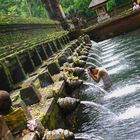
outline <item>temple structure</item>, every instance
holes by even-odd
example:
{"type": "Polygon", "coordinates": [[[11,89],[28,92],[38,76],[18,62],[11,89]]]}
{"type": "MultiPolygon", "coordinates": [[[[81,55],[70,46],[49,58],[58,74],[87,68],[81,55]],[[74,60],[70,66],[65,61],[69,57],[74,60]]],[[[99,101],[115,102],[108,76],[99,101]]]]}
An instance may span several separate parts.
{"type": "Polygon", "coordinates": [[[106,4],[108,0],[92,0],[89,6],[89,8],[91,8],[95,10],[98,17],[97,18],[98,23],[99,22],[109,18],[111,17],[107,14],[106,5],[106,4]]]}

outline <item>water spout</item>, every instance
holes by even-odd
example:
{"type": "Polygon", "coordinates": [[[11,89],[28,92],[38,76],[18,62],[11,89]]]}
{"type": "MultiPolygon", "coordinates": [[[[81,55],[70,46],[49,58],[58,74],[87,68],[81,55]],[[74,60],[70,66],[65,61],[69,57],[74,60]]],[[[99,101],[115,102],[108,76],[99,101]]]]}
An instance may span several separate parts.
{"type": "Polygon", "coordinates": [[[99,89],[99,90],[105,94],[108,94],[108,92],[104,90],[104,89],[99,86],[89,82],[84,82],[84,85],[91,86],[92,86],[99,89]]]}

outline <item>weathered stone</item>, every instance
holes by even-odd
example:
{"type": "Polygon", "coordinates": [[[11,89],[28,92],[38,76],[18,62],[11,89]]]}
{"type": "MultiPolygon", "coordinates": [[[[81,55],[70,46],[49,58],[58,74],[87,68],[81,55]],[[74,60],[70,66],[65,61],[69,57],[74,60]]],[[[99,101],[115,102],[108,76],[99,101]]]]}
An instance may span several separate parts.
{"type": "Polygon", "coordinates": [[[92,44],[89,36],[87,35],[85,35],[84,38],[84,42],[87,44],[92,44]]]}
{"type": "Polygon", "coordinates": [[[67,59],[69,63],[72,63],[73,62],[73,58],[70,56],[71,57],[67,57],[69,58],[67,59]]]}
{"type": "Polygon", "coordinates": [[[28,52],[24,52],[18,55],[19,59],[20,62],[26,74],[33,72],[35,69],[35,67],[30,57],[28,52]]]}
{"type": "Polygon", "coordinates": [[[5,121],[1,115],[0,118],[0,140],[14,140],[12,135],[9,129],[8,128],[8,127],[5,121]]]}
{"type": "Polygon", "coordinates": [[[65,54],[63,54],[58,58],[58,62],[60,66],[63,66],[64,63],[68,62],[67,57],[65,54]]]}
{"type": "Polygon", "coordinates": [[[83,55],[79,56],[79,59],[82,60],[86,61],[88,58],[87,56],[83,55]]]}
{"type": "Polygon", "coordinates": [[[14,84],[15,84],[24,80],[26,76],[21,64],[18,58],[19,57],[14,56],[12,57],[10,57],[6,59],[6,64],[10,72],[10,74],[12,78],[14,84]]]}
{"type": "Polygon", "coordinates": [[[60,68],[58,64],[56,63],[58,62],[53,62],[49,64],[48,64],[47,68],[48,68],[49,73],[52,75],[60,73],[60,68]]]}
{"type": "Polygon", "coordinates": [[[21,107],[24,111],[25,115],[26,115],[27,119],[32,119],[32,117],[28,109],[27,108],[27,107],[23,100],[19,99],[13,102],[13,106],[17,108],[21,107]]]}
{"type": "Polygon", "coordinates": [[[59,50],[62,49],[62,46],[59,40],[60,39],[56,39],[56,45],[59,50]]]}
{"type": "Polygon", "coordinates": [[[35,132],[31,132],[27,134],[20,140],[38,140],[39,139],[37,134],[35,132]]]}
{"type": "Polygon", "coordinates": [[[78,76],[78,77],[82,76],[82,75],[84,72],[84,68],[76,67],[73,69],[73,74],[74,76],[78,76]]]}
{"type": "Polygon", "coordinates": [[[12,89],[12,82],[13,82],[8,73],[10,71],[7,72],[4,66],[2,65],[0,65],[0,75],[1,73],[0,77],[0,81],[2,81],[0,84],[0,89],[4,90],[9,91],[12,89]]]}
{"type": "Polygon", "coordinates": [[[36,48],[32,49],[29,50],[31,58],[33,62],[36,67],[42,64],[42,60],[37,50],[36,49],[36,48]]]}
{"type": "Polygon", "coordinates": [[[32,84],[31,86],[24,88],[21,90],[20,91],[21,98],[25,103],[26,105],[30,105],[38,103],[41,99],[41,96],[38,90],[36,89],[35,88],[32,84]]]}
{"type": "Polygon", "coordinates": [[[80,60],[79,62],[75,62],[73,63],[74,67],[82,67],[83,69],[84,65],[85,67],[86,61],[80,60]]]}
{"type": "Polygon", "coordinates": [[[36,48],[38,52],[41,57],[42,60],[47,60],[48,57],[47,54],[43,48],[43,46],[42,45],[38,45],[36,48]]]}
{"type": "Polygon", "coordinates": [[[74,140],[74,134],[71,132],[67,130],[59,129],[51,131],[46,130],[44,135],[43,140],[50,140],[51,137],[52,139],[53,140],[63,140],[61,139],[66,140],[74,140]]]}
{"type": "Polygon", "coordinates": [[[49,42],[51,48],[54,54],[55,53],[58,51],[58,50],[54,42],[55,41],[50,41],[52,42],[49,42]]]}
{"type": "Polygon", "coordinates": [[[49,43],[45,43],[47,44],[44,44],[44,48],[48,56],[49,57],[53,55],[53,52],[49,43]]]}
{"type": "Polygon", "coordinates": [[[29,120],[27,124],[28,129],[33,132],[36,132],[38,135],[39,139],[41,139],[43,137],[45,130],[44,126],[42,124],[39,120],[33,119],[31,120],[29,120]]]}
{"type": "Polygon", "coordinates": [[[80,46],[75,43],[73,43],[72,46],[74,50],[75,50],[78,46],[80,46]]]}
{"type": "Polygon", "coordinates": [[[10,96],[8,92],[4,91],[1,90],[0,93],[0,115],[7,115],[10,111],[12,104],[12,100],[11,102],[10,96]]]}
{"type": "Polygon", "coordinates": [[[66,83],[66,91],[69,95],[70,94],[75,90],[80,87],[83,83],[83,81],[81,80],[67,80],[66,83]]]}
{"type": "Polygon", "coordinates": [[[75,98],[67,97],[63,98],[59,98],[57,102],[59,106],[63,111],[65,113],[69,113],[73,111],[77,106],[80,102],[80,100],[75,98]]]}
{"type": "Polygon", "coordinates": [[[48,86],[54,83],[52,78],[50,74],[46,71],[46,72],[41,73],[38,77],[40,82],[40,86],[43,88],[48,86]]]}
{"type": "Polygon", "coordinates": [[[78,46],[80,46],[80,43],[77,39],[76,44],[78,46]]]}
{"type": "Polygon", "coordinates": [[[67,52],[68,56],[71,56],[73,52],[72,51],[70,48],[67,48],[65,51],[66,54],[67,52]]]}
{"type": "Polygon", "coordinates": [[[69,47],[72,51],[73,53],[75,51],[74,47],[72,45],[69,47]]]}

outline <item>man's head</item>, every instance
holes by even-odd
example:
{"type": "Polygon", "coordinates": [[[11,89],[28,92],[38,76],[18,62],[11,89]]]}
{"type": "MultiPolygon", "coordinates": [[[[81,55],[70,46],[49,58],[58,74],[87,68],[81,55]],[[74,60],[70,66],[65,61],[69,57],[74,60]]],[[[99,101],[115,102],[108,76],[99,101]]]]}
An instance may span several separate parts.
{"type": "Polygon", "coordinates": [[[88,69],[88,71],[92,73],[93,74],[97,74],[98,72],[98,70],[96,66],[89,66],[88,69]]]}

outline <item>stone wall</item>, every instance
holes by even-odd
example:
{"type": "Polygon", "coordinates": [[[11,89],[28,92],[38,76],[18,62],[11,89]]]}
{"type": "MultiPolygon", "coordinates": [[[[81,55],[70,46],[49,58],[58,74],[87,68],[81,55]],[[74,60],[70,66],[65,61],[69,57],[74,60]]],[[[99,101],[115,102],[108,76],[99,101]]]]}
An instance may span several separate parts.
{"type": "Polygon", "coordinates": [[[140,27],[140,21],[139,14],[140,16],[140,11],[134,11],[136,12],[129,11],[127,12],[122,14],[103,22],[103,23],[96,24],[96,25],[90,28],[90,26],[88,29],[84,30],[83,31],[89,35],[90,35],[91,39],[95,41],[101,41],[118,35],[123,34],[130,31],[134,30],[140,27]]]}

